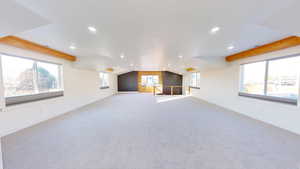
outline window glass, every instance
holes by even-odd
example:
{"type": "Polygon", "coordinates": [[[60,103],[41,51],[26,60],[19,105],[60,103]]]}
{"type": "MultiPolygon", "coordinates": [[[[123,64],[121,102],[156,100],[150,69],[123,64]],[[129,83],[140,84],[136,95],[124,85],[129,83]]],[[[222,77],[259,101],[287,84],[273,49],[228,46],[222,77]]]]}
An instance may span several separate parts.
{"type": "Polygon", "coordinates": [[[273,60],[269,61],[268,77],[267,90],[267,95],[270,96],[280,97],[285,98],[294,99],[298,99],[299,80],[300,58],[300,57],[294,57],[290,58],[276,60],[273,60]]]}
{"type": "Polygon", "coordinates": [[[60,69],[61,65],[39,62],[34,60],[17,57],[4,55],[1,55],[2,63],[3,82],[5,90],[5,97],[11,97],[27,95],[38,94],[42,92],[49,92],[53,91],[62,90],[60,69]]]}
{"type": "Polygon", "coordinates": [[[197,85],[197,80],[196,73],[192,73],[192,75],[191,86],[192,86],[196,87],[197,85]]]}
{"type": "Polygon", "coordinates": [[[193,87],[200,87],[200,72],[196,72],[191,74],[191,79],[190,86],[193,87]]]}
{"type": "Polygon", "coordinates": [[[147,76],[142,76],[141,80],[142,79],[141,85],[142,83],[142,86],[146,86],[147,84],[147,76]]]}
{"type": "Polygon", "coordinates": [[[242,95],[244,93],[249,94],[255,94],[257,99],[257,97],[269,100],[278,101],[286,103],[296,104],[299,97],[299,91],[300,69],[300,59],[299,55],[294,57],[290,57],[278,59],[264,61],[250,64],[246,64],[241,66],[241,86],[240,91],[242,95]]]}
{"type": "Polygon", "coordinates": [[[109,87],[109,74],[108,73],[100,72],[99,74],[100,78],[100,81],[101,87],[109,87]]]}
{"type": "Polygon", "coordinates": [[[36,93],[36,87],[34,84],[34,61],[26,59],[16,57],[12,57],[4,55],[2,55],[2,65],[3,79],[5,91],[5,97],[18,96],[32,94],[36,93]]]}
{"type": "Polygon", "coordinates": [[[241,92],[252,94],[264,94],[265,79],[266,63],[265,61],[261,62],[260,62],[242,65],[241,90],[241,92]]]}
{"type": "Polygon", "coordinates": [[[104,75],[104,81],[103,86],[109,86],[109,75],[110,74],[106,73],[104,75]]]}
{"type": "Polygon", "coordinates": [[[159,84],[159,76],[157,75],[142,75],[141,80],[142,78],[142,86],[154,86],[158,84],[159,84]]]}
{"type": "Polygon", "coordinates": [[[39,91],[42,92],[56,91],[60,89],[60,70],[59,65],[47,63],[43,63],[39,62],[37,64],[37,71],[38,75],[37,82],[39,91]]]}
{"type": "Polygon", "coordinates": [[[153,78],[153,84],[155,85],[159,84],[159,76],[158,75],[154,75],[153,78]]]}

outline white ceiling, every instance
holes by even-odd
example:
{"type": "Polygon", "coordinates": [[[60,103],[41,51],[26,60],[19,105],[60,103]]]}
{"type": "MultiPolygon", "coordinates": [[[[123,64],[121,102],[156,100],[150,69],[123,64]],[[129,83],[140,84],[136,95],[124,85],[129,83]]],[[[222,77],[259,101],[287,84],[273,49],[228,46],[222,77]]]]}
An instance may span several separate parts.
{"type": "MultiPolygon", "coordinates": [[[[295,21],[300,13],[300,2],[296,0],[220,0],[112,0],[16,0],[17,3],[46,19],[50,23],[43,26],[35,24],[35,18],[29,17],[20,22],[25,25],[29,23],[36,28],[29,28],[25,31],[20,29],[19,33],[10,32],[18,36],[77,56],[79,59],[75,66],[100,70],[113,66],[119,73],[135,69],[140,70],[169,70],[177,72],[183,72],[185,67],[194,66],[201,70],[225,65],[224,57],[231,54],[292,35],[300,33],[300,23],[295,21]],[[210,29],[216,26],[221,27],[220,31],[214,35],[210,35],[210,29]],[[88,31],[87,26],[93,26],[97,28],[97,33],[93,34],[88,31]],[[230,51],[226,48],[230,45],[234,45],[235,49],[230,51]],[[76,45],[76,50],[69,49],[69,45],[76,45]],[[126,58],[119,59],[122,52],[126,58]],[[182,60],[177,56],[182,55],[182,60]]],[[[19,13],[12,10],[7,12],[12,17],[19,13]]]]}
{"type": "Polygon", "coordinates": [[[18,33],[27,30],[42,26],[50,23],[45,19],[35,14],[30,10],[29,10],[13,1],[7,0],[0,0],[0,22],[1,20],[0,27],[0,38],[9,35],[18,33]]]}

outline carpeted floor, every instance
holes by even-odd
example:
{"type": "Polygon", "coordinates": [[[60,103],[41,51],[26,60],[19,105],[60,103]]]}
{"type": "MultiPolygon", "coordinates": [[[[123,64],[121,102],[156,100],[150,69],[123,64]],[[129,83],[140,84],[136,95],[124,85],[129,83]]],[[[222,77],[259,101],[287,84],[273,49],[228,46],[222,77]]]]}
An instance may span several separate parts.
{"type": "Polygon", "coordinates": [[[300,169],[300,136],[288,132],[254,120],[206,103],[191,97],[160,97],[156,98],[149,94],[121,94],[98,102],[57,118],[2,138],[2,144],[4,163],[4,169],[300,169]]]}

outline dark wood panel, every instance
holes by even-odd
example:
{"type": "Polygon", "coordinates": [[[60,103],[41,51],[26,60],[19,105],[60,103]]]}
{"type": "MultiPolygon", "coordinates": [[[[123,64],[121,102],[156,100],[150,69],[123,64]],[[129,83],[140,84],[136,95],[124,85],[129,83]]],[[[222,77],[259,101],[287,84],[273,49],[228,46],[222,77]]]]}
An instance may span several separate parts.
{"type": "Polygon", "coordinates": [[[129,72],[124,74],[118,75],[118,91],[138,91],[138,72],[136,71],[131,71],[133,72],[129,72]]]}
{"type": "MultiPolygon", "coordinates": [[[[183,78],[182,75],[167,71],[165,71],[162,73],[163,77],[163,94],[169,95],[170,93],[171,95],[171,90],[169,86],[182,86],[183,82],[183,78]]],[[[173,94],[180,95],[182,94],[182,88],[179,88],[177,87],[173,89],[173,94]]]]}

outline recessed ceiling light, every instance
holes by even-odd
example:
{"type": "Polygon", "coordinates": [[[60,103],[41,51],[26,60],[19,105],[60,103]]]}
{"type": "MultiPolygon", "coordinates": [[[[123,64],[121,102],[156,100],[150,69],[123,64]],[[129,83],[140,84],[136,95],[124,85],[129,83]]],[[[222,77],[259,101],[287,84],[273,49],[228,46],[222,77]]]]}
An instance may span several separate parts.
{"type": "Polygon", "coordinates": [[[133,64],[132,62],[130,65],[131,67],[135,65],[133,64]]]}
{"type": "Polygon", "coordinates": [[[181,55],[178,56],[180,59],[184,57],[181,55]]]}
{"type": "Polygon", "coordinates": [[[234,49],[235,47],[232,45],[230,45],[230,47],[229,45],[227,49],[230,50],[234,49]]]}
{"type": "Polygon", "coordinates": [[[171,67],[171,64],[168,64],[168,67],[171,67]]]}
{"type": "Polygon", "coordinates": [[[95,33],[97,32],[97,29],[95,27],[91,26],[89,26],[88,29],[90,32],[95,33]]]}
{"type": "Polygon", "coordinates": [[[121,54],[120,57],[122,59],[125,57],[124,54],[121,54]]]}
{"type": "Polygon", "coordinates": [[[73,45],[72,44],[69,48],[73,50],[77,49],[75,48],[77,47],[73,45]]]}
{"type": "Polygon", "coordinates": [[[220,32],[220,27],[213,27],[210,31],[211,34],[214,34],[218,32],[219,30],[220,32]]]}

